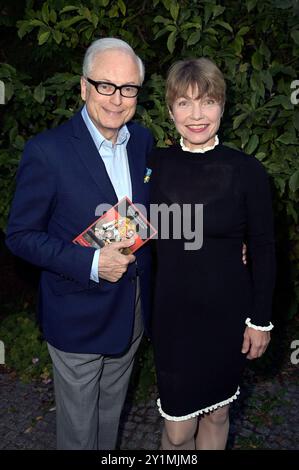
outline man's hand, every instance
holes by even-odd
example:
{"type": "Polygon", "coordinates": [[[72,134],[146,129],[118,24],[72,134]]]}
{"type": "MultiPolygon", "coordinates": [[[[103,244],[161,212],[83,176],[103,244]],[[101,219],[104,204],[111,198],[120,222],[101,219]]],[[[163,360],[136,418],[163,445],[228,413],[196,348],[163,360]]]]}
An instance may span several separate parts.
{"type": "Polygon", "coordinates": [[[242,261],[245,266],[247,263],[247,246],[244,242],[243,244],[242,249],[242,261]]]}
{"type": "Polygon", "coordinates": [[[260,357],[265,351],[270,341],[271,337],[269,331],[264,331],[256,330],[247,326],[244,333],[244,338],[242,348],[242,353],[246,354],[247,359],[254,359],[260,357]]]}
{"type": "Polygon", "coordinates": [[[125,255],[120,252],[121,249],[129,247],[135,243],[135,239],[134,239],[119,241],[121,242],[114,242],[101,248],[100,252],[99,261],[99,266],[98,270],[100,278],[107,280],[111,282],[117,282],[123,275],[127,270],[129,264],[135,261],[136,257],[132,254],[125,255]]]}

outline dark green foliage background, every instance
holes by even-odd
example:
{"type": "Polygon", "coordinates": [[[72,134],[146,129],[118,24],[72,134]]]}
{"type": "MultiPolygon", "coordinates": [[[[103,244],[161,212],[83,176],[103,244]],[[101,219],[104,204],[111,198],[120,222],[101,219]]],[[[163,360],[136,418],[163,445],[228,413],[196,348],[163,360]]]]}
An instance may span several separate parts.
{"type": "Polygon", "coordinates": [[[230,146],[240,148],[262,161],[272,178],[275,214],[277,247],[279,270],[274,306],[277,315],[286,319],[294,316],[298,310],[299,296],[299,224],[298,220],[299,184],[298,132],[299,128],[299,104],[291,104],[291,93],[299,102],[299,81],[295,90],[291,88],[292,81],[299,80],[299,6],[296,0],[197,0],[129,0],[48,0],[0,1],[0,25],[2,32],[0,43],[0,79],[5,83],[7,104],[0,106],[0,227],[4,232],[14,185],[14,178],[22,149],[28,138],[69,118],[81,105],[79,82],[84,51],[93,39],[108,36],[119,37],[129,42],[146,64],[146,80],[139,101],[136,119],[151,129],[159,146],[167,146],[177,137],[164,104],[164,78],[169,65],[180,58],[206,56],[215,60],[225,75],[228,88],[227,102],[221,131],[223,141],[230,146]]]}

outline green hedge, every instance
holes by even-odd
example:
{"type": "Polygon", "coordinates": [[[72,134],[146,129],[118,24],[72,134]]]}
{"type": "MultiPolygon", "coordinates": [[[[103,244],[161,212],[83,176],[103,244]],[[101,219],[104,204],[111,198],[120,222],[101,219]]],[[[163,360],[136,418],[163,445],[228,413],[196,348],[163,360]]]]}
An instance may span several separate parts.
{"type": "Polygon", "coordinates": [[[299,236],[298,213],[299,166],[298,159],[299,105],[291,102],[291,92],[296,99],[296,90],[291,88],[299,77],[299,18],[298,3],[291,0],[245,0],[241,2],[237,0],[181,0],[129,0],[57,0],[37,1],[29,0],[25,2],[12,2],[1,8],[0,25],[5,32],[0,47],[6,62],[0,65],[0,78],[6,85],[6,106],[1,106],[0,157],[0,228],[5,229],[16,169],[25,141],[38,132],[57,125],[72,115],[81,105],[79,90],[82,57],[86,48],[93,39],[105,36],[116,36],[128,41],[145,61],[147,73],[146,80],[139,102],[136,119],[151,129],[159,146],[168,146],[176,135],[164,104],[164,79],[167,68],[175,60],[187,57],[207,56],[215,60],[225,75],[228,87],[228,97],[222,128],[222,139],[230,146],[240,148],[250,154],[254,154],[263,162],[273,180],[278,256],[280,265],[279,286],[289,289],[284,314],[294,315],[298,307],[299,236]]]}
{"type": "Polygon", "coordinates": [[[5,346],[5,365],[15,370],[23,381],[27,382],[33,379],[40,379],[46,382],[52,378],[52,366],[46,343],[42,340],[40,332],[35,321],[34,316],[23,310],[22,312],[9,315],[1,322],[0,329],[0,337],[5,346]]]}

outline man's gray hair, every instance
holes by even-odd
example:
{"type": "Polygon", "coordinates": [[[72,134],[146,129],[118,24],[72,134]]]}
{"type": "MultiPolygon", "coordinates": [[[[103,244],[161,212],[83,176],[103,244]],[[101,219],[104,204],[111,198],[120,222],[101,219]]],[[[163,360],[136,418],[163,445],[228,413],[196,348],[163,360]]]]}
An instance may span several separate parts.
{"type": "Polygon", "coordinates": [[[142,84],[144,79],[145,70],[144,69],[144,65],[141,59],[137,56],[132,48],[129,44],[124,41],[120,39],[107,37],[95,40],[88,48],[86,51],[83,62],[83,76],[88,77],[92,67],[92,63],[95,56],[109,49],[120,50],[124,51],[128,53],[135,59],[139,69],[140,75],[140,84],[142,84]]]}

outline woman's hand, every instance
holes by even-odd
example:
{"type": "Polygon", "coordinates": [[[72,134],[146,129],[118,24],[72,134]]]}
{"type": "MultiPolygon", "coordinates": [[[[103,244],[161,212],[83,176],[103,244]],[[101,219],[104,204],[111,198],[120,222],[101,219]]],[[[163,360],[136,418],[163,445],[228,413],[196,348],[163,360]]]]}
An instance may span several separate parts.
{"type": "Polygon", "coordinates": [[[242,353],[247,354],[246,358],[251,360],[260,357],[264,353],[270,341],[271,336],[269,331],[264,331],[256,330],[247,326],[244,333],[244,338],[242,348],[242,353]]]}

